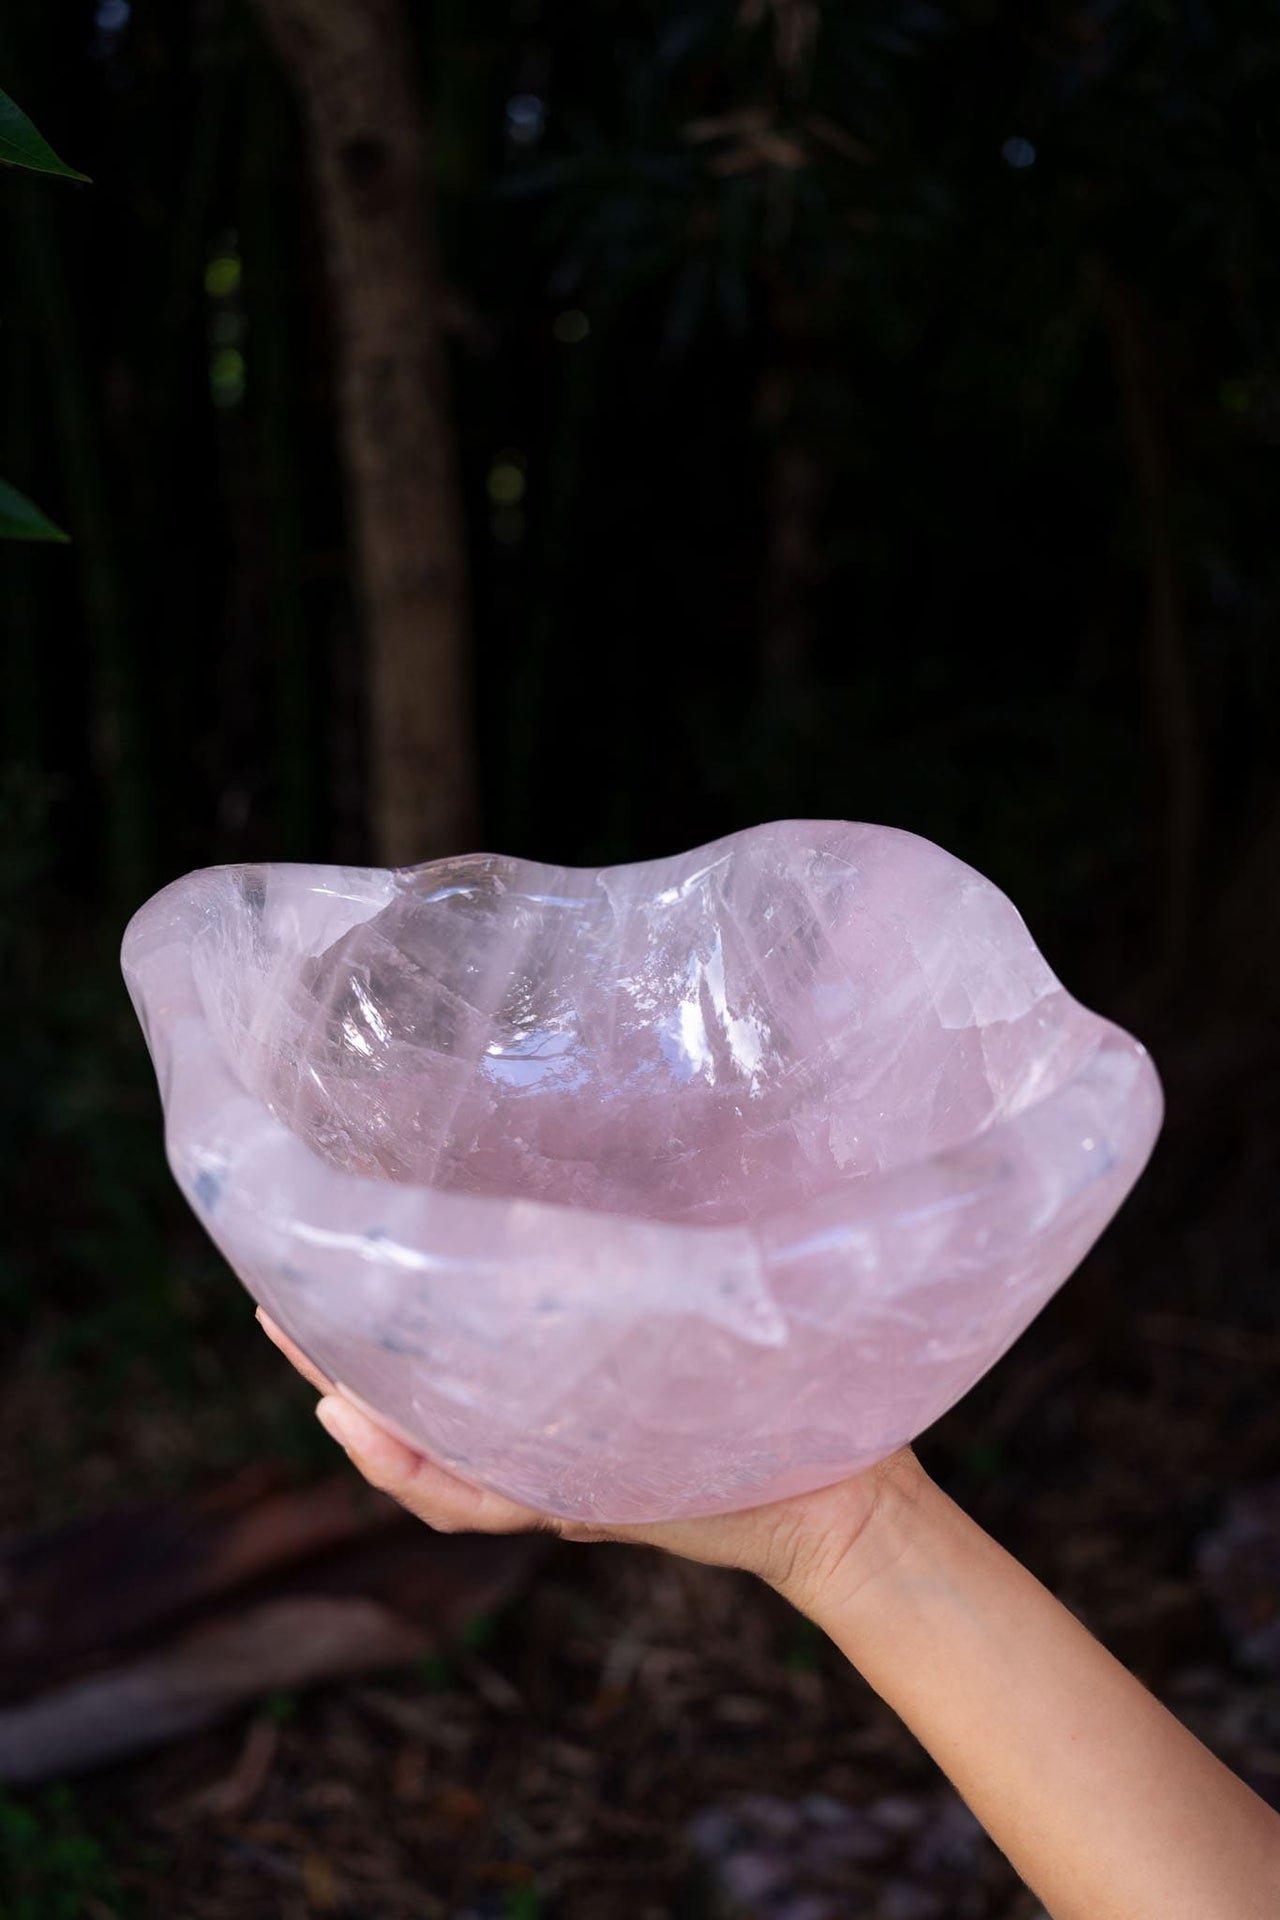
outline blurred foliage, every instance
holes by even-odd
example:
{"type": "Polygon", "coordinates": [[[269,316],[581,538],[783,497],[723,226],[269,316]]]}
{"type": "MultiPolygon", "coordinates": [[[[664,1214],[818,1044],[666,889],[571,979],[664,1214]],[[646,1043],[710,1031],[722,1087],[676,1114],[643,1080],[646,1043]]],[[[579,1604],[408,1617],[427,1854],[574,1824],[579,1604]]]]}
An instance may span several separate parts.
{"type": "MultiPolygon", "coordinates": [[[[414,5],[449,287],[455,403],[468,518],[486,844],[573,864],[659,855],[769,816],[824,815],[891,822],[935,838],[1006,886],[1069,984],[1122,1016],[1162,967],[1170,795],[1181,793],[1190,916],[1180,1016],[1208,1020],[1219,900],[1247,872],[1274,871],[1280,550],[1273,528],[1280,404],[1280,27],[1270,0],[822,0],[423,0],[414,5]],[[1153,629],[1157,585],[1181,612],[1153,629]]],[[[75,0],[6,10],[0,52],[15,90],[94,173],[92,197],[13,175],[0,201],[13,277],[0,379],[5,455],[74,532],[73,552],[5,551],[0,951],[17,1007],[4,1055],[5,1307],[103,1382],[140,1355],[174,1395],[212,1399],[232,1378],[218,1343],[244,1302],[184,1216],[160,1158],[157,1101],[114,958],[127,912],[176,872],[225,860],[365,857],[361,651],[336,463],[328,313],[298,124],[246,0],[75,0]]],[[[1251,903],[1242,943],[1280,934],[1266,888],[1251,903]]]]}
{"type": "Polygon", "coordinates": [[[18,1802],[0,1790],[0,1920],[84,1920],[87,1915],[111,1915],[114,1920],[125,1920],[137,1908],[123,1891],[102,1840],[84,1825],[70,1789],[58,1787],[46,1791],[33,1803],[18,1802]]]}

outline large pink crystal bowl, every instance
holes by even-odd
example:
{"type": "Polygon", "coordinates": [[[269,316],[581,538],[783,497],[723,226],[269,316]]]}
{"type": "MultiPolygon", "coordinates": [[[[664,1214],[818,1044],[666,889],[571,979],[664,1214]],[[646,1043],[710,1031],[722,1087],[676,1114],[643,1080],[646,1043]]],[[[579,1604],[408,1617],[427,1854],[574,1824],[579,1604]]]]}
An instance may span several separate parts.
{"type": "Polygon", "coordinates": [[[162,890],[130,922],[122,964],[159,1073],[170,1165],[186,1197],[250,1292],[313,1359],[390,1429],[466,1478],[558,1515],[616,1523],[729,1510],[816,1488],[871,1465],[930,1426],[1003,1354],[1098,1238],[1146,1163],[1162,1118],[1160,1083],[1142,1046],[1064,991],[1007,896],[967,865],[906,831],[842,822],[785,821],[742,831],[680,856],[596,871],[481,854],[392,871],[284,864],[199,870],[162,890]]]}

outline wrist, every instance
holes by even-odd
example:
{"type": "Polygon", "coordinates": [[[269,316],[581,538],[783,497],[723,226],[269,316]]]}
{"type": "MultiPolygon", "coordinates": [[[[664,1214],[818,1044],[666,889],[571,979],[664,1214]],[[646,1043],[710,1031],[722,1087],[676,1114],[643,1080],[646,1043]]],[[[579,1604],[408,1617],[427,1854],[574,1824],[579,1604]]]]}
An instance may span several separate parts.
{"type": "Polygon", "coordinates": [[[873,1597],[896,1565],[910,1553],[928,1527],[933,1502],[942,1496],[908,1445],[856,1478],[816,1494],[803,1503],[796,1525],[780,1556],[777,1574],[769,1580],[794,1606],[826,1630],[826,1622],[845,1615],[853,1603],[873,1597]]]}

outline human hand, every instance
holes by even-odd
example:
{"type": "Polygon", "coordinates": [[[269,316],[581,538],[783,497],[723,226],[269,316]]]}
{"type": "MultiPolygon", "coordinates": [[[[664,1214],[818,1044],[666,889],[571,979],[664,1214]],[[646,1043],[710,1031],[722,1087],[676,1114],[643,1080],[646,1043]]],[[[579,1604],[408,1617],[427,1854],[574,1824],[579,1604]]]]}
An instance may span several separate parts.
{"type": "Polygon", "coordinates": [[[848,1597],[896,1551],[900,1531],[887,1524],[889,1508],[910,1502],[925,1476],[909,1446],[875,1467],[831,1487],[747,1510],[705,1517],[623,1526],[601,1526],[544,1514],[462,1480],[384,1431],[322,1374],[261,1309],[256,1316],[270,1339],[321,1395],[316,1416],[371,1486],[389,1495],[437,1532],[507,1533],[543,1531],[572,1542],[611,1542],[650,1545],[695,1562],[749,1571],[773,1586],[804,1613],[848,1597]]]}

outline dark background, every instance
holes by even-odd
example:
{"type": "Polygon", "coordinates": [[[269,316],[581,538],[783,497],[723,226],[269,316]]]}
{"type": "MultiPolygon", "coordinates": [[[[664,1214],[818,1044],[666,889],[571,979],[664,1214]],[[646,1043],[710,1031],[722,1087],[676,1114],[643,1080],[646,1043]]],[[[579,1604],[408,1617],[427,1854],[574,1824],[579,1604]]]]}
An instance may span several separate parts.
{"type": "MultiPolygon", "coordinates": [[[[928,1466],[1155,1685],[1208,1670],[1217,1749],[1275,1797],[1267,1739],[1239,1728],[1260,1697],[1194,1568],[1235,1487],[1280,1470],[1276,1315],[1280,595],[1280,30],[1272,4],[1103,0],[1087,4],[809,0],[442,0],[408,6],[431,179],[434,322],[447,346],[447,408],[469,585],[450,626],[474,696],[463,756],[475,839],[419,853],[489,849],[581,865],[659,856],[771,817],[837,816],[913,828],[972,863],[1011,894],[1065,984],[1148,1042],[1166,1082],[1170,1119],[1148,1176],[1105,1241],[1004,1363],[919,1448],[928,1466]]],[[[254,1337],[246,1301],[188,1220],[164,1167],[151,1071],[116,969],[124,922],[149,893],[190,867],[251,859],[378,860],[387,850],[371,795],[373,640],[336,376],[343,306],[325,258],[323,192],[288,68],[246,0],[21,0],[0,25],[0,81],[93,187],[0,176],[2,470],[72,533],[72,546],[0,549],[4,655],[0,776],[0,1281],[6,1378],[0,1413],[0,1526],[12,1534],[192,1488],[267,1455],[308,1473],[326,1459],[301,1396],[254,1337]]],[[[682,1800],[642,1842],[582,1814],[592,1870],[564,1878],[570,1843],[494,1840],[525,1789],[481,1738],[455,1765],[484,1810],[447,1841],[452,1890],[417,1909],[383,1887],[333,1899],[202,1828],[149,1826],[175,1765],[195,1780],[231,1763],[237,1726],[146,1775],[120,1770],[68,1810],[11,1799],[11,1855],[53,1914],[59,1833],[106,1851],[65,1911],[163,1910],[177,1873],[192,1912],[585,1913],[616,1863],[664,1862],[635,1912],[683,1912],[682,1800]],[[515,1851],[521,1871],[495,1894],[474,1861],[515,1851]]],[[[811,1785],[871,1701],[757,1593],[687,1578],[669,1632],[709,1661],[706,1710],[783,1676],[733,1753],[744,1783],[775,1786],[783,1727],[808,1726],[811,1785]],[[715,1614],[721,1670],[699,1644],[700,1606],[715,1614]]],[[[507,1672],[536,1671],[519,1751],[544,1753],[547,1717],[574,1710],[573,1642],[532,1608],[500,1628],[507,1672]]],[[[380,1819],[377,1739],[357,1764],[339,1695],[280,1730],[295,1780],[313,1755],[380,1819]]],[[[591,1610],[605,1649],[653,1571],[581,1572],[580,1559],[539,1589],[591,1610]]],[[[973,1869],[960,1913],[1023,1915],[1013,1880],[973,1869]]],[[[668,1752],[671,1728],[651,1701],[629,1709],[628,1755],[668,1752]]],[[[680,1753],[692,1806],[719,1790],[712,1733],[680,1753]]],[[[398,697],[430,706],[432,665],[408,662],[398,697]]],[[[1249,1600],[1266,1620],[1277,1581],[1249,1600]]]]}

